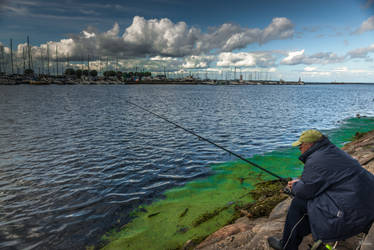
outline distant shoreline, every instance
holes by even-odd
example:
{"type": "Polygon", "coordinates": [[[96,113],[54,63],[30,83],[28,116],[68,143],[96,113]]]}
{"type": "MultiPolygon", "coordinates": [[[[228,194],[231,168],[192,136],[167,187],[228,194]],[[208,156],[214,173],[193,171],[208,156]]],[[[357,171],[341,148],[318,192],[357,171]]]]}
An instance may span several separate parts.
{"type": "Polygon", "coordinates": [[[82,80],[59,78],[52,78],[37,80],[30,79],[24,78],[0,78],[0,85],[68,85],[274,85],[341,85],[374,85],[374,83],[350,82],[304,82],[300,81],[296,82],[294,81],[267,81],[263,80],[249,81],[240,81],[210,80],[154,80],[132,81],[124,81],[112,79],[106,79],[92,80],[90,79],[82,80]]]}

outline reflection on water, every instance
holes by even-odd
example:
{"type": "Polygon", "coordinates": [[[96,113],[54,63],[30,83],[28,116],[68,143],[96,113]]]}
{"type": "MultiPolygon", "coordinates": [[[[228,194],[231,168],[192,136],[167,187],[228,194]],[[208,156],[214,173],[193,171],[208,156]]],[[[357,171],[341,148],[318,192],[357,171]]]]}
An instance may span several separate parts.
{"type": "Polygon", "coordinates": [[[19,249],[29,248],[77,249],[96,242],[104,232],[127,221],[129,212],[136,207],[161,196],[162,191],[174,186],[181,185],[192,179],[206,176],[211,173],[209,165],[234,159],[230,155],[135,107],[127,105],[127,99],[164,116],[244,156],[250,156],[285,146],[295,139],[302,130],[309,128],[329,129],[337,126],[345,118],[355,116],[357,112],[363,115],[373,115],[374,86],[367,85],[311,86],[192,86],[154,85],[144,86],[0,86],[0,248],[19,249]]]}

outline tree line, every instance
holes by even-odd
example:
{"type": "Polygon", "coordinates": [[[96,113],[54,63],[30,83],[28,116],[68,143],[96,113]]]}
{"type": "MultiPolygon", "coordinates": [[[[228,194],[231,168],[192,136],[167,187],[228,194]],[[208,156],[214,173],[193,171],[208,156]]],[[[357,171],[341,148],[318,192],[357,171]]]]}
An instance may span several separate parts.
{"type": "MultiPolygon", "coordinates": [[[[137,78],[148,77],[152,76],[151,72],[130,72],[114,71],[110,70],[112,71],[107,71],[103,72],[104,77],[108,78],[109,77],[115,77],[119,79],[123,78],[127,79],[128,78],[137,78]]],[[[95,70],[79,70],[81,69],[74,70],[73,68],[69,68],[65,70],[65,75],[70,76],[75,76],[78,78],[82,78],[80,77],[84,76],[88,77],[89,76],[94,77],[98,76],[98,72],[95,70]]]]}

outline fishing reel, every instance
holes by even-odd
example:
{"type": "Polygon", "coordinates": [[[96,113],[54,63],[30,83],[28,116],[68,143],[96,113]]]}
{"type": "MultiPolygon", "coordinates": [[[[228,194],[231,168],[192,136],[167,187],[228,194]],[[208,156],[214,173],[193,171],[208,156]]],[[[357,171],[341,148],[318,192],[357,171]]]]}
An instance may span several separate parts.
{"type": "Polygon", "coordinates": [[[283,189],[283,193],[284,193],[290,196],[290,197],[294,197],[294,194],[292,193],[290,188],[286,187],[283,189]]]}

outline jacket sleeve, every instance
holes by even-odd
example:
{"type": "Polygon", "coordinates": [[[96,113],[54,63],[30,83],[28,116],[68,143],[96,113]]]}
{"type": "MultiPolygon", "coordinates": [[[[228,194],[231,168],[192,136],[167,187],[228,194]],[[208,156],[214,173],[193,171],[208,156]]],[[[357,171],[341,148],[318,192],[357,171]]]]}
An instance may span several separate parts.
{"type": "Polygon", "coordinates": [[[322,192],[328,187],[327,172],[322,169],[313,167],[312,165],[308,165],[306,164],[300,180],[294,183],[292,187],[292,193],[297,197],[306,200],[312,199],[317,196],[322,192]]]}

